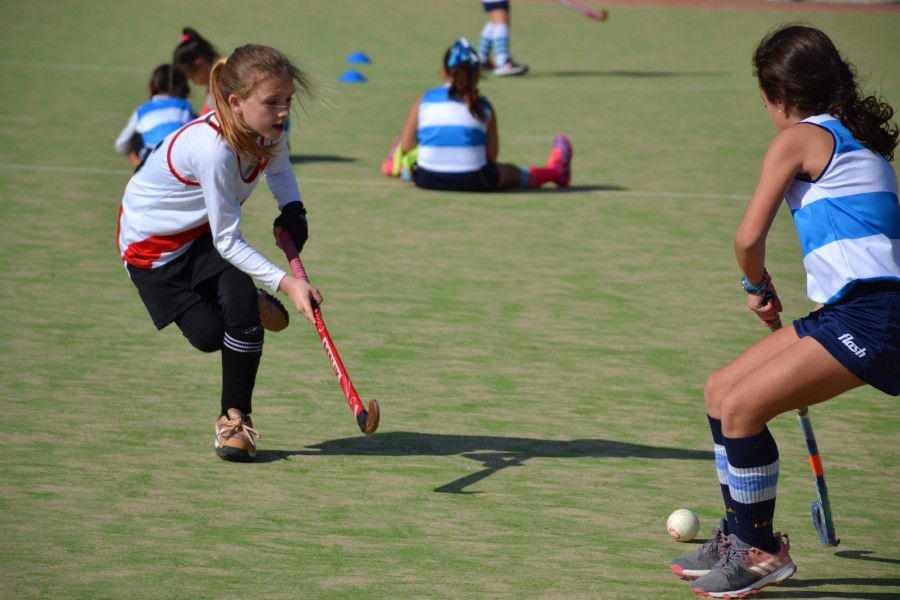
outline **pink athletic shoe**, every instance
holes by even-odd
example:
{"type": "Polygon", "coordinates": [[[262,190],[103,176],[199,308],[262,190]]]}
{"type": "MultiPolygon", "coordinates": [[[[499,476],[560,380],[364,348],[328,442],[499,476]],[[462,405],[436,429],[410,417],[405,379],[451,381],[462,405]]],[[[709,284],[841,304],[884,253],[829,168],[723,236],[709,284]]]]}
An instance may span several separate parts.
{"type": "Polygon", "coordinates": [[[571,164],[573,157],[573,150],[572,145],[568,137],[563,134],[558,134],[554,137],[553,144],[553,148],[547,162],[547,166],[557,168],[562,171],[562,177],[559,181],[555,182],[558,187],[568,187],[571,180],[571,164]]]}
{"type": "Polygon", "coordinates": [[[382,173],[389,177],[395,177],[400,174],[394,172],[396,151],[401,142],[401,138],[397,137],[392,144],[387,157],[381,167],[382,173]]]}
{"type": "Polygon", "coordinates": [[[741,542],[734,533],[729,538],[729,542],[724,554],[716,565],[706,574],[695,580],[691,589],[700,596],[729,599],[742,598],[756,593],[766,586],[778,584],[791,577],[797,570],[789,554],[790,545],[787,534],[774,533],[779,542],[779,549],[773,554],[741,542]]]}

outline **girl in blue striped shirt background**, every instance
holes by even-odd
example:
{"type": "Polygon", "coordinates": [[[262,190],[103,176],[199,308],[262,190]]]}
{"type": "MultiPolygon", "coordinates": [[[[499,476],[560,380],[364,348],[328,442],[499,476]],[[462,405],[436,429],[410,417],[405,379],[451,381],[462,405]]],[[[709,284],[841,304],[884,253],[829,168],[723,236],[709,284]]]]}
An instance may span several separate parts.
{"type": "Polygon", "coordinates": [[[788,552],[787,537],[772,531],[780,456],[766,423],[777,415],[819,403],[866,384],[891,395],[900,395],[900,209],[896,174],[891,164],[898,136],[898,126],[890,124],[894,111],[883,99],[859,93],[854,71],[823,32],[807,26],[786,26],[769,33],[758,46],[753,61],[763,103],[778,132],[763,160],[760,179],[736,234],[735,248],[749,307],[761,321],[776,330],[782,306],[765,266],[765,239],[782,201],[786,197],[798,232],[807,278],[807,294],[817,305],[813,313],[765,337],[708,379],[704,393],[715,448],[716,466],[727,518],[703,547],[673,561],[671,569],[686,580],[696,578],[692,590],[708,597],[739,597],[790,577],[796,569],[788,552]]]}
{"type": "Polygon", "coordinates": [[[568,187],[571,177],[572,146],[566,135],[556,135],[549,159],[544,166],[523,167],[497,162],[499,151],[499,138],[496,109],[478,90],[480,63],[478,55],[466,39],[460,38],[444,53],[441,74],[446,83],[423,94],[415,101],[410,109],[402,135],[396,142],[382,168],[384,174],[398,176],[405,166],[411,167],[411,177],[417,186],[430,189],[454,191],[492,191],[515,187],[537,187],[551,182],[560,187],[568,187]]]}
{"type": "Polygon", "coordinates": [[[196,115],[186,99],[189,93],[189,88],[184,74],[170,64],[163,64],[154,69],[148,87],[151,98],[134,111],[115,142],[116,151],[128,157],[133,166],[137,166],[167,135],[194,119],[196,115]]]}

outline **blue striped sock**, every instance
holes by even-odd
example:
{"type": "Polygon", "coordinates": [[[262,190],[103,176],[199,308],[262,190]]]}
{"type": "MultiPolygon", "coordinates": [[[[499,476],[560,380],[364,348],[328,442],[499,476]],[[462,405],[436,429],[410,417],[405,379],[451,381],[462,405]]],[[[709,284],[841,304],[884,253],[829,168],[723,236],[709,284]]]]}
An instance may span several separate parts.
{"type": "Polygon", "coordinates": [[[508,24],[498,23],[493,26],[493,34],[492,41],[496,65],[504,65],[509,59],[509,50],[510,46],[509,37],[510,37],[508,24]]]}
{"type": "Polygon", "coordinates": [[[493,23],[489,22],[486,23],[481,32],[478,49],[479,60],[483,63],[489,62],[492,43],[493,27],[493,23]]]}
{"type": "Polygon", "coordinates": [[[743,542],[769,552],[778,551],[779,543],[773,536],[773,524],[779,468],[779,457],[777,444],[766,426],[763,431],[754,436],[743,438],[724,438],[728,464],[728,483],[735,513],[735,527],[733,532],[743,542]]]}
{"type": "Polygon", "coordinates": [[[714,443],[715,463],[717,475],[725,507],[728,533],[735,531],[735,513],[728,483],[728,461],[722,431],[721,420],[712,418],[711,416],[707,415],[714,443]]]}
{"type": "Polygon", "coordinates": [[[529,186],[530,178],[530,168],[526,166],[519,166],[518,168],[520,171],[520,178],[518,184],[518,188],[526,188],[529,186]]]}

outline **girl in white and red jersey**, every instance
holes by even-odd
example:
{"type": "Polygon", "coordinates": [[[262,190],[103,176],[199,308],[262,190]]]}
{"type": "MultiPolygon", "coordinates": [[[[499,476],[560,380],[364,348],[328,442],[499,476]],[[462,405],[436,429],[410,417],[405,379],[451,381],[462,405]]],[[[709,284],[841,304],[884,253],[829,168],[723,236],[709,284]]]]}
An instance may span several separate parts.
{"type": "Polygon", "coordinates": [[[207,88],[207,93],[204,98],[204,102],[200,113],[201,117],[215,109],[211,94],[209,90],[210,82],[210,75],[214,64],[221,60],[221,56],[214,46],[194,29],[186,26],[183,30],[182,38],[174,51],[172,63],[188,77],[193,83],[207,88]]]}
{"type": "Polygon", "coordinates": [[[250,417],[252,392],[263,346],[264,328],[279,330],[287,325],[287,313],[275,298],[255,288],[254,278],[272,292],[285,292],[300,312],[311,320],[313,303],[323,301],[318,290],[278,268],[243,240],[240,228],[242,205],[264,174],[282,213],[275,221],[276,238],[281,229],[287,230],[299,250],[307,239],[307,222],[297,183],[290,165],[284,131],[292,99],[298,87],[309,95],[314,95],[306,76],[278,51],[265,46],[245,45],[214,65],[210,74],[210,86],[216,110],[170,134],[140,165],[125,189],[119,221],[118,245],[130,277],[158,330],[174,322],[193,346],[205,352],[221,351],[223,375],[220,416],[216,423],[216,453],[224,459],[246,461],[255,459],[255,434],[250,417]]]}

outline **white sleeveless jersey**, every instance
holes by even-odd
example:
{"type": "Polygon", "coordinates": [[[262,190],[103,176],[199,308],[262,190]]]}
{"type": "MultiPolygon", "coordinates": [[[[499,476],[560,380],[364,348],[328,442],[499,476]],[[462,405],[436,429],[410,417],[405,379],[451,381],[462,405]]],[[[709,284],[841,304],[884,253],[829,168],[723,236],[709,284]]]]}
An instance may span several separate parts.
{"type": "Polygon", "coordinates": [[[801,121],[822,127],[834,137],[834,151],[824,171],[815,181],[793,180],[786,194],[803,251],[803,264],[806,269],[806,292],[813,301],[829,304],[842,298],[858,281],[889,280],[900,281],[900,206],[897,202],[897,175],[890,163],[855,140],[839,120],[830,115],[818,115],[801,121]]]}
{"type": "Polygon", "coordinates": [[[462,173],[476,171],[487,165],[486,150],[488,124],[491,113],[486,99],[482,99],[487,119],[483,123],[472,115],[465,101],[449,98],[449,84],[425,92],[421,99],[418,112],[418,148],[417,165],[430,171],[449,173],[462,173]]]}
{"type": "Polygon", "coordinates": [[[127,184],[121,206],[117,238],[120,254],[126,263],[137,268],[152,269],[168,263],[186,252],[193,240],[210,230],[215,247],[226,260],[274,292],[285,275],[284,271],[269,261],[245,242],[240,231],[241,206],[257,185],[259,176],[263,172],[279,207],[301,199],[294,174],[291,168],[285,135],[274,142],[273,155],[265,164],[245,165],[220,135],[214,112],[188,124],[168,136],[151,154],[127,184]]]}

